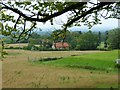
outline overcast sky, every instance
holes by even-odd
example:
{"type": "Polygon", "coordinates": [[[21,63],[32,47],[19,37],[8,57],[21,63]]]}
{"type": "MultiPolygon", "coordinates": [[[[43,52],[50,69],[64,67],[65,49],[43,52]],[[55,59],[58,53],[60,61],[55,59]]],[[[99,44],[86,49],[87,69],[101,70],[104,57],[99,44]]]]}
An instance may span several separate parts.
{"type": "MultiPolygon", "coordinates": [[[[79,26],[74,26],[68,29],[69,30],[73,31],[77,30],[86,31],[90,30],[94,31],[104,31],[116,28],[118,27],[118,19],[110,18],[108,19],[101,19],[102,24],[99,24],[95,25],[90,29],[88,27],[83,25],[78,27],[79,26]]],[[[61,25],[59,25],[59,20],[58,23],[54,25],[50,25],[50,24],[48,21],[46,24],[38,23],[37,27],[40,28],[44,31],[45,29],[45,31],[54,30],[54,28],[57,29],[61,29],[61,25]]],[[[63,16],[62,18],[64,18],[63,16]]]]}
{"type": "MultiPolygon", "coordinates": [[[[48,20],[45,24],[38,22],[37,24],[37,28],[41,28],[43,30],[49,30],[47,31],[52,30],[55,28],[58,29],[62,26],[61,25],[67,22],[67,15],[68,15],[70,14],[66,14],[66,13],[62,15],[55,18],[54,21],[54,26],[51,26],[50,22],[48,20]]],[[[99,24],[92,27],[91,30],[95,31],[96,30],[101,29],[99,30],[103,29],[101,30],[107,30],[115,28],[119,27],[118,26],[118,20],[116,19],[105,19],[101,18],[101,20],[102,24],[99,24]]],[[[76,30],[74,29],[79,30],[77,29],[85,30],[89,30],[88,27],[87,27],[83,25],[80,27],[73,27],[70,29],[68,30],[76,30]]],[[[19,15],[14,13],[11,13],[15,16],[16,20],[19,15]]],[[[30,23],[28,21],[27,25],[28,29],[30,27],[30,23]]],[[[27,12],[26,12],[23,10],[21,10],[25,13],[29,13],[27,12]]],[[[8,23],[12,25],[11,26],[15,24],[10,23],[8,23]]],[[[9,13],[10,13],[10,11],[6,12],[9,13]]]]}

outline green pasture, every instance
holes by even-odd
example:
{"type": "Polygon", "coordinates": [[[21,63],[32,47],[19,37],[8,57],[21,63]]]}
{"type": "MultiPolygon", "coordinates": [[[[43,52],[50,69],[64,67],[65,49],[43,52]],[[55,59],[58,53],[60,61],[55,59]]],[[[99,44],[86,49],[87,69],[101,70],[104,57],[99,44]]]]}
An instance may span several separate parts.
{"type": "Polygon", "coordinates": [[[37,61],[34,63],[38,64],[42,64],[56,66],[68,67],[73,68],[80,68],[94,70],[104,70],[113,71],[117,71],[117,68],[115,68],[115,61],[118,57],[118,51],[116,50],[111,51],[99,52],[95,53],[83,54],[79,56],[72,56],[64,58],[51,61],[37,61]]]}

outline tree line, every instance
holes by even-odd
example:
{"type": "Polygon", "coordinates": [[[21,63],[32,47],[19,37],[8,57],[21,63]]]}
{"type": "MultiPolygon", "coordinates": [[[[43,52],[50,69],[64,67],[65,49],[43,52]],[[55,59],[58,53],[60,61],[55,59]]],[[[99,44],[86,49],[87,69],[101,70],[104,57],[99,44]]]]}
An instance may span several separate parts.
{"type": "Polygon", "coordinates": [[[38,22],[45,23],[48,21],[49,22],[53,25],[56,23],[54,22],[53,22],[57,16],[60,16],[64,14],[67,15],[67,22],[63,22],[62,26],[64,31],[64,33],[67,29],[67,28],[72,26],[72,25],[76,26],[80,26],[81,24],[79,23],[83,22],[86,27],[87,25],[90,29],[93,25],[100,24],[101,18],[102,17],[106,19],[109,18],[119,18],[119,8],[120,2],[117,0],[112,1],[114,2],[103,2],[102,0],[98,0],[100,1],[96,3],[92,1],[87,0],[86,2],[64,2],[66,1],[60,2],[59,1],[53,2],[49,2],[49,0],[46,1],[42,0],[40,1],[34,1],[37,3],[33,3],[33,1],[0,1],[0,18],[1,22],[0,23],[4,23],[4,30],[0,31],[1,34],[2,32],[2,35],[9,36],[16,38],[16,42],[18,42],[24,37],[29,38],[29,35],[30,37],[32,31],[37,27],[38,22]],[[107,14],[103,15],[103,13],[105,10],[107,14]],[[27,26],[29,22],[30,27],[27,27],[27,26]],[[91,6],[90,8],[88,4],[92,5],[91,6]],[[10,24],[12,21],[13,25],[10,24]],[[28,12],[27,14],[24,12],[28,12]],[[10,13],[7,12],[10,11],[10,13]],[[91,20],[88,19],[90,18],[91,20]]]}
{"type": "MultiPolygon", "coordinates": [[[[66,1],[61,2],[55,1],[57,2],[49,2],[49,0],[45,1],[44,0],[40,1],[36,1],[36,3],[33,3],[33,1],[11,1],[7,0],[9,1],[0,1],[0,20],[1,20],[0,24],[2,24],[4,28],[1,28],[1,25],[0,26],[0,34],[11,37],[13,40],[14,38],[16,42],[21,42],[19,41],[25,38],[26,38],[26,40],[31,37],[32,32],[37,26],[38,22],[40,22],[44,24],[48,21],[49,22],[53,25],[56,23],[52,22],[56,20],[54,19],[58,17],[56,16],[62,16],[60,15],[66,14],[67,16],[67,22],[63,22],[62,26],[64,34],[65,33],[67,33],[67,28],[72,26],[78,26],[82,25],[80,23],[82,22],[87,26],[90,28],[95,25],[98,24],[100,24],[101,18],[102,17],[106,19],[111,18],[120,18],[119,15],[120,2],[118,0],[114,0],[114,2],[103,2],[102,0],[98,0],[100,1],[96,3],[92,1],[87,0],[86,2],[64,2],[66,1]],[[106,11],[106,15],[103,15],[103,12],[106,11]],[[92,4],[90,8],[88,4],[92,4]],[[29,23],[30,27],[27,27],[28,23],[29,23]],[[13,25],[9,24],[12,22],[13,25]],[[25,12],[28,12],[26,15],[25,12]],[[11,11],[10,12],[10,13],[7,12],[11,11]],[[91,19],[93,20],[88,20],[91,19]]],[[[1,52],[3,52],[4,47],[3,39],[0,39],[0,43],[2,43],[2,48],[1,52]]],[[[76,45],[78,46],[72,45],[71,44],[71,48],[81,47],[83,46],[76,45]]],[[[107,43],[107,39],[105,43],[104,43],[106,48],[108,47],[107,43]]],[[[62,34],[64,39],[62,40],[64,41],[66,37],[66,35],[62,34]]],[[[82,39],[83,38],[87,36],[81,35],[82,39]]],[[[73,42],[75,42],[74,40],[73,38],[73,42]]],[[[91,46],[94,44],[90,44],[91,46]]],[[[112,45],[109,46],[113,46],[113,43],[112,45]]],[[[94,45],[96,45],[95,43],[94,45]]],[[[2,54],[1,55],[2,57],[2,54]]]]}
{"type": "MultiPolygon", "coordinates": [[[[120,28],[116,28],[108,31],[102,32],[98,31],[100,32],[92,32],[92,30],[87,32],[75,31],[71,32],[67,30],[66,34],[65,32],[64,34],[63,30],[56,30],[51,33],[52,34],[46,35],[41,35],[35,32],[33,32],[28,40],[23,39],[23,40],[20,41],[20,43],[28,43],[28,46],[24,48],[28,50],[34,49],[35,50],[53,50],[52,47],[54,41],[54,43],[61,42],[67,42],[69,45],[69,49],[66,50],[94,50],[98,49],[100,50],[104,50],[119,49],[120,45],[120,28]]],[[[7,42],[11,43],[10,40],[6,40],[7,42]]]]}

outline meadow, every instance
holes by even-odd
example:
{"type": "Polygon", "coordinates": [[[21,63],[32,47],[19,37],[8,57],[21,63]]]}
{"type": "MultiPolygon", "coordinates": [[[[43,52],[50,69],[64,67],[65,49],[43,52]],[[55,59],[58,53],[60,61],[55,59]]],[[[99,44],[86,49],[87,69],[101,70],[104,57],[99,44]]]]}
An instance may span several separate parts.
{"type": "Polygon", "coordinates": [[[50,65],[61,66],[75,68],[80,68],[92,70],[103,70],[108,72],[111,71],[115,71],[118,69],[116,68],[115,67],[115,60],[117,59],[118,55],[118,51],[111,51],[107,52],[102,52],[91,54],[84,54],[76,56],[77,55],[73,56],[75,55],[68,57],[52,61],[46,61],[48,62],[42,61],[40,61],[40,60],[35,63],[40,63],[50,65]]]}
{"type": "Polygon", "coordinates": [[[118,54],[118,50],[108,51],[35,51],[15,50],[9,50],[7,49],[8,54],[9,55],[5,56],[3,63],[2,61],[2,78],[2,82],[3,88],[111,88],[109,87],[117,88],[118,86],[118,71],[116,67],[115,69],[115,62],[114,62],[117,58],[118,54]],[[63,58],[51,61],[41,61],[42,58],[51,58],[56,57],[61,57],[63,58]]]}

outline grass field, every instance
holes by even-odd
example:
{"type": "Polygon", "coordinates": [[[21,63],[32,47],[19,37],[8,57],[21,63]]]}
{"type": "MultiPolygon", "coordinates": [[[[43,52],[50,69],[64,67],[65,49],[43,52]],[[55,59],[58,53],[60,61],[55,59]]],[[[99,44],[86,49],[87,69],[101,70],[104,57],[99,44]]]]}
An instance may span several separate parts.
{"type": "Polygon", "coordinates": [[[117,71],[117,69],[115,67],[115,60],[117,59],[118,55],[118,51],[108,51],[110,52],[105,52],[90,54],[85,54],[77,56],[72,57],[74,56],[72,56],[60,59],[53,61],[41,62],[39,61],[35,63],[39,63],[45,64],[49,65],[47,64],[52,65],[60,66],[79,68],[83,68],[93,70],[100,70],[113,71],[117,71]]]}
{"type": "Polygon", "coordinates": [[[15,50],[6,50],[9,54],[4,58],[2,70],[3,70],[2,74],[3,78],[2,83],[4,88],[104,88],[117,87],[118,85],[118,74],[117,69],[114,68],[115,63],[114,62],[115,59],[117,59],[117,50],[111,51],[39,51],[41,52],[35,51],[15,50]],[[36,61],[42,58],[46,58],[48,57],[62,57],[64,58],[53,61],[36,61]]]}
{"type": "Polygon", "coordinates": [[[4,46],[8,48],[11,47],[15,47],[13,48],[18,47],[24,47],[28,45],[28,43],[17,43],[15,44],[7,44],[4,46]]]}

